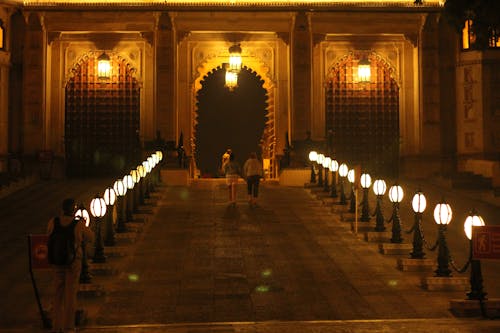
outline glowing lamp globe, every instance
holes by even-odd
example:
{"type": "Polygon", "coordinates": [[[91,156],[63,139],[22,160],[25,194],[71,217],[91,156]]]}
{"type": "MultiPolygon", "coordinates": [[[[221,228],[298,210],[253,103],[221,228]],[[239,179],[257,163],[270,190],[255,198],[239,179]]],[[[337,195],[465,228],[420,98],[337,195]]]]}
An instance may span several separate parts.
{"type": "Polygon", "coordinates": [[[323,166],[324,168],[328,168],[328,170],[331,162],[331,158],[329,157],[325,157],[323,162],[323,166]]]}
{"type": "Polygon", "coordinates": [[[385,181],[381,179],[378,179],[374,181],[373,186],[373,190],[375,194],[375,195],[380,196],[384,195],[387,189],[386,183],[385,181]]]}
{"type": "Polygon", "coordinates": [[[88,227],[90,223],[90,217],[89,212],[82,206],[76,211],[74,216],[84,220],[85,222],[85,226],[88,227]]]}
{"type": "Polygon", "coordinates": [[[348,173],[348,168],[346,164],[344,163],[343,163],[339,166],[339,170],[338,171],[340,176],[342,177],[346,177],[348,173]]]}
{"type": "Polygon", "coordinates": [[[106,212],[106,204],[104,199],[100,197],[96,196],[91,202],[90,205],[90,209],[91,213],[93,216],[98,218],[104,216],[106,212]]]}
{"type": "Polygon", "coordinates": [[[158,160],[161,161],[163,159],[163,155],[161,151],[157,150],[159,151],[156,151],[156,155],[158,156],[158,160]]]}
{"type": "Polygon", "coordinates": [[[131,170],[130,174],[134,183],[135,184],[139,183],[140,179],[140,175],[138,171],[139,170],[133,169],[135,170],[131,170]]]}
{"type": "Polygon", "coordinates": [[[329,167],[330,171],[335,172],[337,172],[339,167],[339,166],[338,162],[334,159],[332,159],[329,167]]]}
{"type": "Polygon", "coordinates": [[[109,205],[114,205],[114,204],[116,200],[116,194],[115,190],[111,187],[108,187],[105,191],[103,196],[104,202],[105,200],[106,205],[111,206],[109,205]]]}
{"type": "Polygon", "coordinates": [[[324,154],[319,154],[318,156],[317,163],[321,165],[323,165],[323,162],[325,158],[324,154]]]}
{"type": "Polygon", "coordinates": [[[124,176],[123,181],[128,190],[130,190],[134,188],[135,184],[131,175],[129,174],[124,176]]]}
{"type": "Polygon", "coordinates": [[[355,179],[355,171],[356,170],[352,169],[350,171],[349,169],[347,176],[348,180],[350,183],[354,183],[355,179]]]}
{"type": "Polygon", "coordinates": [[[402,187],[398,185],[394,185],[390,187],[389,192],[389,200],[393,203],[399,203],[402,201],[404,194],[402,187]]]}
{"type": "Polygon", "coordinates": [[[450,205],[444,202],[437,204],[434,210],[434,218],[435,222],[439,225],[447,225],[451,222],[452,216],[452,211],[450,205]]]}
{"type": "Polygon", "coordinates": [[[477,226],[485,226],[485,223],[482,217],[478,215],[474,210],[466,219],[464,223],[464,229],[466,236],[470,241],[472,237],[472,227],[477,226]]]}
{"type": "Polygon", "coordinates": [[[417,213],[423,213],[426,208],[426,199],[424,195],[421,191],[417,191],[417,193],[413,196],[412,203],[412,207],[414,212],[417,213]]]}
{"type": "Polygon", "coordinates": [[[311,151],[309,154],[309,160],[312,162],[316,162],[318,158],[318,153],[315,151],[311,151]]]}
{"type": "Polygon", "coordinates": [[[372,182],[371,177],[369,174],[365,173],[363,173],[360,178],[360,180],[362,188],[366,189],[370,187],[372,182]]]}
{"type": "Polygon", "coordinates": [[[121,179],[117,179],[119,180],[116,180],[113,186],[113,188],[115,192],[118,196],[123,196],[125,195],[127,191],[127,187],[123,180],[121,179]]]}
{"type": "Polygon", "coordinates": [[[140,177],[140,178],[144,178],[146,175],[146,171],[144,166],[142,165],[140,165],[136,168],[138,173],[140,177]]]}

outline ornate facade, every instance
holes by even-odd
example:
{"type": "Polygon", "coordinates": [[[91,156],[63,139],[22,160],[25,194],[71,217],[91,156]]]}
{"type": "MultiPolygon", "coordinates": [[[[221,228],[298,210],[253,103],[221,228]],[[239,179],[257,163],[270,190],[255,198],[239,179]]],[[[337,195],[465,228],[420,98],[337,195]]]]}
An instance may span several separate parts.
{"type": "Polygon", "coordinates": [[[287,145],[286,138],[292,143],[307,139],[330,143],[327,148],[340,155],[356,137],[362,137],[356,147],[380,148],[369,144],[372,138],[384,143],[397,157],[404,173],[412,174],[416,170],[423,175],[454,170],[467,158],[496,159],[500,150],[499,68],[500,57],[496,51],[460,51],[460,38],[441,18],[443,1],[428,0],[416,5],[413,0],[273,1],[121,1],[5,0],[0,5],[0,18],[4,36],[0,50],[0,171],[8,171],[9,154],[16,153],[35,156],[41,151],[50,151],[67,163],[76,154],[81,159],[95,159],[114,152],[96,148],[88,155],[84,143],[70,139],[85,131],[92,137],[106,133],[100,142],[106,142],[106,146],[139,146],[156,138],[158,134],[167,141],[178,142],[182,132],[186,154],[193,157],[196,153],[197,96],[205,77],[228,60],[228,47],[235,43],[241,44],[243,64],[260,78],[267,97],[266,122],[262,138],[264,155],[270,159],[278,176],[277,161],[287,145]],[[111,77],[104,83],[97,79],[96,58],[105,53],[112,57],[111,77]],[[359,82],[354,70],[363,58],[369,59],[374,80],[367,85],[359,82]],[[96,124],[90,124],[96,113],[103,117],[96,124]]]}

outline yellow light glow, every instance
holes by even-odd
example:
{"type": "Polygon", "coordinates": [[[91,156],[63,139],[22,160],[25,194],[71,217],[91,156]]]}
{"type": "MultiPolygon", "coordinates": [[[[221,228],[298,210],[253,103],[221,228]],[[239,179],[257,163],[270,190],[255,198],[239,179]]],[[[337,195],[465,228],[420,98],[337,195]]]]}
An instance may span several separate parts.
{"type": "Polygon", "coordinates": [[[109,79],[111,75],[111,65],[109,56],[105,53],[102,54],[102,55],[98,57],[98,78],[101,79],[109,79]]]}
{"type": "Polygon", "coordinates": [[[5,48],[4,43],[4,30],[3,26],[0,25],[0,49],[4,49],[5,48]]]}
{"type": "MultiPolygon", "coordinates": [[[[232,6],[236,5],[250,7],[257,5],[273,6],[278,7],[294,5],[308,5],[312,6],[317,5],[345,4],[360,5],[370,5],[379,7],[401,5],[399,6],[413,7],[413,1],[407,0],[313,0],[309,1],[303,0],[264,0],[240,2],[232,0],[214,0],[210,1],[190,0],[170,0],[167,2],[164,0],[12,0],[15,2],[22,3],[26,6],[30,5],[34,6],[58,4],[94,4],[104,6],[111,4],[122,4],[147,5],[151,4],[178,5],[190,6],[191,5],[232,6]]],[[[418,7],[427,7],[444,6],[444,0],[426,0],[418,7]]]]}
{"type": "Polygon", "coordinates": [[[358,78],[359,82],[370,82],[371,76],[371,70],[370,63],[367,59],[363,59],[359,61],[358,66],[358,78]]]}
{"type": "Polygon", "coordinates": [[[228,69],[226,70],[225,79],[225,87],[226,87],[231,91],[237,87],[238,85],[238,77],[237,72],[228,69]]]}

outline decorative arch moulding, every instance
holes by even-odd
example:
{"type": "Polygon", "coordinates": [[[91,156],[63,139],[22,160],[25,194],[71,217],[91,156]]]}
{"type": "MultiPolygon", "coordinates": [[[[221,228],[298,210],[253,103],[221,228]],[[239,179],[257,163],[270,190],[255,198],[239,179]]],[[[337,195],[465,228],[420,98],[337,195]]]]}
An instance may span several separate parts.
{"type": "Polygon", "coordinates": [[[98,0],[9,0],[13,3],[17,3],[26,7],[38,7],[59,5],[64,6],[86,6],[91,7],[128,6],[143,7],[152,6],[175,7],[241,7],[245,8],[258,6],[265,7],[282,7],[286,8],[295,7],[345,7],[374,7],[378,8],[383,7],[442,7],[444,4],[444,0],[426,0],[421,4],[415,4],[413,0],[314,0],[310,1],[304,0],[260,0],[256,1],[220,0],[209,0],[207,1],[193,0],[98,0]]]}
{"type": "Polygon", "coordinates": [[[78,68],[84,64],[88,63],[89,59],[93,58],[95,62],[99,56],[104,52],[116,63],[119,62],[125,62],[130,72],[135,81],[136,79],[139,86],[141,86],[140,75],[137,69],[130,60],[125,57],[120,53],[108,50],[92,50],[90,51],[83,52],[80,54],[74,56],[73,60],[69,59],[67,66],[67,70],[66,81],[67,82],[73,77],[75,72],[78,68]]]}

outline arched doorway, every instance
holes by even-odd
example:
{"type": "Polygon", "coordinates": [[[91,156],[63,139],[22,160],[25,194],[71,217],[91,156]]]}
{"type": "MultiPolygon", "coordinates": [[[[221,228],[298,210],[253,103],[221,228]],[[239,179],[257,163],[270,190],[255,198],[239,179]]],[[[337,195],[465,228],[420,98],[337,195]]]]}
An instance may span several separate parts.
{"type": "Polygon", "coordinates": [[[82,176],[115,175],[135,165],[140,159],[139,121],[140,117],[140,87],[134,76],[135,69],[124,59],[119,56],[110,54],[111,75],[106,79],[98,78],[97,71],[97,57],[103,53],[91,52],[86,55],[73,67],[71,76],[65,87],[65,140],[66,174],[70,176],[82,176]]]}
{"type": "Polygon", "coordinates": [[[400,140],[399,121],[399,87],[394,77],[394,69],[381,57],[374,52],[367,54],[358,54],[352,53],[343,57],[332,67],[327,81],[326,96],[326,130],[330,147],[337,159],[345,161],[350,165],[358,164],[366,171],[378,176],[398,177],[399,171],[399,144],[400,140]],[[369,82],[361,82],[358,77],[357,70],[359,62],[365,57],[370,62],[371,76],[369,82]]]}
{"type": "Polygon", "coordinates": [[[217,67],[206,75],[201,82],[202,87],[197,94],[197,122],[195,126],[196,138],[195,142],[196,148],[195,157],[197,166],[202,177],[212,177],[220,175],[221,157],[227,148],[231,148],[235,154],[236,158],[242,165],[251,151],[256,151],[261,158],[263,154],[262,147],[268,111],[267,92],[263,87],[264,82],[258,74],[247,67],[241,69],[238,79],[238,87],[231,91],[224,86],[225,80],[225,69],[217,67]]]}

